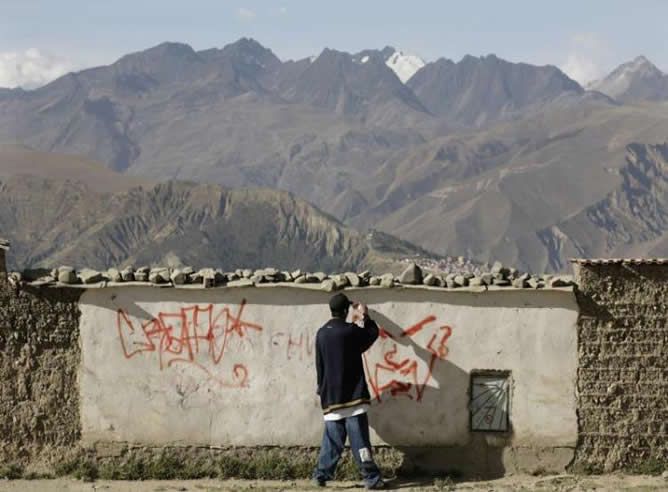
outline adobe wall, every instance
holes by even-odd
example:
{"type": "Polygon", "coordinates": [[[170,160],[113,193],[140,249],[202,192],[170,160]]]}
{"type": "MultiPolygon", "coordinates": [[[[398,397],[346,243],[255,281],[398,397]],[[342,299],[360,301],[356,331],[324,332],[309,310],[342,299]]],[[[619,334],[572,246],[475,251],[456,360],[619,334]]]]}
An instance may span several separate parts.
{"type": "Polygon", "coordinates": [[[79,336],[79,308],[78,301],[81,291],[67,288],[46,290],[32,287],[17,288],[0,277],[0,416],[0,463],[33,462],[37,467],[64,457],[78,444],[80,437],[79,388],[77,380],[80,361],[79,336]]]}
{"type": "Polygon", "coordinates": [[[579,288],[578,297],[581,313],[578,325],[579,336],[578,405],[580,425],[580,438],[576,462],[579,467],[593,471],[605,471],[651,465],[651,462],[668,464],[668,265],[595,264],[591,265],[575,265],[579,288]]]}
{"type": "MultiPolygon", "coordinates": [[[[137,287],[89,288],[81,298],[81,348],[80,385],[82,442],[86,447],[107,443],[131,443],[148,446],[180,445],[213,446],[319,446],[323,424],[315,388],[313,345],[316,330],[328,317],[327,302],[331,294],[320,290],[278,286],[204,289],[137,287]]],[[[368,303],[374,316],[386,333],[365,356],[368,380],[374,401],[370,415],[373,443],[407,450],[415,458],[436,465],[461,461],[463,467],[509,471],[540,465],[547,469],[562,470],[571,461],[577,440],[576,385],[578,308],[571,289],[504,289],[487,293],[403,288],[345,289],[350,298],[368,303]],[[471,372],[477,370],[510,371],[510,431],[473,433],[470,427],[471,372]]]]}

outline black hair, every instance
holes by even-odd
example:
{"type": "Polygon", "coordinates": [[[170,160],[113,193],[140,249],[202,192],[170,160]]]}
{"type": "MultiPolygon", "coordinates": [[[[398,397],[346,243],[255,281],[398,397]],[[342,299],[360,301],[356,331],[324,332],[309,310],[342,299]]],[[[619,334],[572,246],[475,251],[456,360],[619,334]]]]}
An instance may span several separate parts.
{"type": "Polygon", "coordinates": [[[349,312],[349,310],[347,307],[346,310],[342,312],[336,311],[332,311],[330,310],[332,317],[336,318],[340,318],[345,319],[347,316],[349,312]]]}

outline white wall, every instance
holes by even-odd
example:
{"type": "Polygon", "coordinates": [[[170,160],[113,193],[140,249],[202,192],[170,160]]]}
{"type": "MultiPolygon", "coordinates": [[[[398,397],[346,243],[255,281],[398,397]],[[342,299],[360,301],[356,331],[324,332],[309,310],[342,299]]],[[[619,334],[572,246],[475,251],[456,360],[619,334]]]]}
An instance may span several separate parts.
{"type": "MultiPolygon", "coordinates": [[[[285,287],[199,290],[123,287],[87,290],[81,300],[82,367],[80,380],[83,441],[126,441],[149,444],[258,445],[318,445],[323,427],[315,385],[313,345],[316,331],[328,318],[328,293],[285,287]],[[205,339],[211,325],[214,339],[205,339]],[[171,329],[172,343],[164,334],[171,329]]],[[[410,446],[464,446],[470,442],[468,401],[471,369],[499,369],[512,371],[511,412],[514,446],[574,447],[577,437],[575,386],[577,355],[576,332],[577,306],[572,292],[511,290],[482,293],[401,289],[366,289],[346,291],[352,299],[367,302],[379,324],[396,338],[380,339],[367,354],[367,366],[373,374],[379,364],[377,387],[395,380],[412,385],[396,396],[384,391],[376,398],[370,416],[374,442],[410,446]],[[401,374],[387,369],[394,363],[408,368],[415,361],[417,373],[401,374]],[[412,336],[400,336],[401,332],[425,319],[432,319],[412,336]],[[427,371],[433,357],[433,371],[427,371]]]]}

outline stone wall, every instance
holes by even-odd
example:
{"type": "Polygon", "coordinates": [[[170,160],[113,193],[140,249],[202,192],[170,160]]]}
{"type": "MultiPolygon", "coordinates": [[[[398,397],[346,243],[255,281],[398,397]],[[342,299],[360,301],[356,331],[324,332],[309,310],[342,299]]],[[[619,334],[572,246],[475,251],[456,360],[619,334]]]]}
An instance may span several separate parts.
{"type": "Polygon", "coordinates": [[[49,469],[51,465],[73,451],[80,438],[79,395],[77,376],[80,358],[79,339],[79,310],[78,301],[81,291],[69,289],[39,289],[25,286],[20,289],[6,280],[0,279],[0,416],[0,463],[30,464],[34,467],[49,469]]]}
{"type": "Polygon", "coordinates": [[[576,458],[576,467],[594,471],[641,468],[649,463],[668,463],[668,264],[636,264],[629,262],[606,264],[594,261],[576,264],[576,276],[579,289],[577,295],[581,313],[579,320],[578,412],[579,418],[579,442],[576,458]]]}

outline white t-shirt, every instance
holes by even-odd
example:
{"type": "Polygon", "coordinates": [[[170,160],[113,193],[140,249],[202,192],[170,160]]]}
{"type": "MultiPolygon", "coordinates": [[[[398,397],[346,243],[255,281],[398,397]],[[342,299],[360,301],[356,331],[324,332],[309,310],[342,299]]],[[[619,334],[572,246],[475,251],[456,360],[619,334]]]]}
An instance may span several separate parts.
{"type": "Polygon", "coordinates": [[[367,412],[369,408],[369,403],[363,403],[357,405],[341,409],[324,414],[324,421],[335,421],[350,417],[359,415],[363,414],[367,412]]]}

